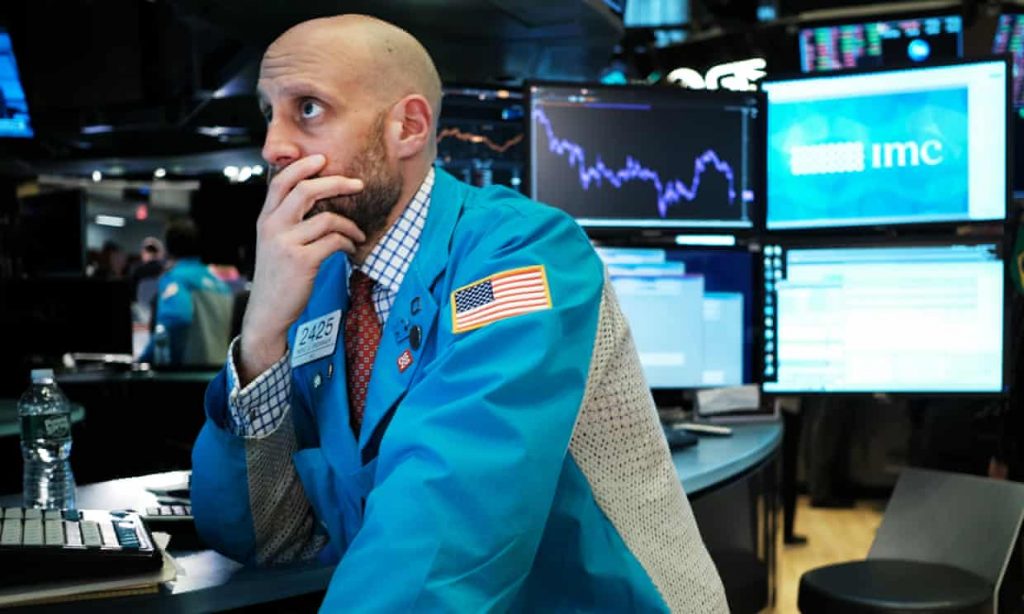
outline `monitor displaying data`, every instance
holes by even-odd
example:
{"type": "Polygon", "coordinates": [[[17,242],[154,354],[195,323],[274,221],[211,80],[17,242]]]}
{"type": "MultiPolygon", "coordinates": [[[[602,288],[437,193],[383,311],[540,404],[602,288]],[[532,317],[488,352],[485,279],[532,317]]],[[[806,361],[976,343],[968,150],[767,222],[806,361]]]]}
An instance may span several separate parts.
{"type": "Polygon", "coordinates": [[[6,29],[0,26],[0,138],[27,138],[32,137],[34,133],[31,125],[26,97],[19,74],[10,36],[6,29]]]}
{"type": "Polygon", "coordinates": [[[1005,13],[999,16],[991,50],[995,54],[1011,54],[1013,67],[1011,91],[1014,104],[1018,106],[1022,106],[1022,87],[1024,87],[1024,13],[1005,13]]]}
{"type": "Polygon", "coordinates": [[[653,389],[670,390],[738,385],[751,382],[750,358],[755,346],[751,323],[753,319],[753,257],[745,250],[679,249],[597,248],[606,264],[621,308],[629,324],[649,386],[653,389]]]}
{"type": "Polygon", "coordinates": [[[802,248],[765,247],[765,276],[764,391],[778,393],[999,393],[1003,391],[1005,269],[997,244],[966,245],[802,248]]]}
{"type": "Polygon", "coordinates": [[[960,15],[939,15],[837,25],[825,25],[801,29],[798,35],[802,72],[814,72],[856,68],[880,68],[920,62],[953,60],[962,56],[963,42],[963,23],[960,15]]]}
{"type": "Polygon", "coordinates": [[[450,87],[445,89],[437,136],[437,165],[467,183],[481,187],[492,185],[504,185],[518,191],[523,189],[526,162],[525,125],[522,91],[499,88],[469,87],[450,87]]]}
{"type": "Polygon", "coordinates": [[[596,87],[576,85],[533,84],[529,87],[530,137],[530,191],[533,198],[566,210],[585,226],[657,228],[664,227],[750,228],[754,225],[754,213],[760,206],[763,171],[763,97],[758,93],[692,91],[673,87],[596,87]]]}
{"type": "Polygon", "coordinates": [[[1007,63],[1001,59],[939,66],[848,74],[836,74],[766,82],[761,85],[768,95],[767,228],[774,230],[853,226],[952,223],[999,220],[1005,218],[1007,198],[1007,63]]]}
{"type": "Polygon", "coordinates": [[[1014,194],[1019,198],[1024,196],[1024,13],[1009,12],[999,16],[991,50],[996,54],[1007,54],[1011,55],[1012,71],[1011,95],[1016,110],[1012,115],[1011,129],[1013,133],[1016,153],[1013,157],[1014,194]]]}
{"type": "Polygon", "coordinates": [[[689,22],[689,0],[629,0],[625,7],[624,18],[624,26],[628,28],[650,28],[670,26],[679,26],[689,22]]]}

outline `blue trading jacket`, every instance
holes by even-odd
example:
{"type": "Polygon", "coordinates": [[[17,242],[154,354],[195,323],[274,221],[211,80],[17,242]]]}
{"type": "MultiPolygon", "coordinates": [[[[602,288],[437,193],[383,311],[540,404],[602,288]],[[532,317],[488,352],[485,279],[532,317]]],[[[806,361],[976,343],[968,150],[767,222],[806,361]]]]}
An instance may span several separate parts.
{"type": "MultiPolygon", "coordinates": [[[[213,547],[242,562],[264,564],[313,557],[337,566],[323,605],[326,611],[502,611],[507,610],[726,611],[724,594],[674,470],[630,336],[600,262],[582,231],[567,216],[502,188],[472,189],[439,170],[421,243],[382,332],[358,442],[349,425],[342,339],[333,354],[292,369],[291,418],[265,439],[244,439],[228,432],[226,374],[221,372],[206,392],[207,421],[193,450],[192,506],[200,534],[213,547]],[[494,274],[540,265],[545,272],[551,308],[513,316],[461,333],[452,295],[494,274]],[[414,344],[412,330],[419,327],[421,343],[414,344]]],[[[293,349],[297,325],[347,307],[348,260],[339,253],[323,263],[306,310],[289,335],[293,349]]]]}

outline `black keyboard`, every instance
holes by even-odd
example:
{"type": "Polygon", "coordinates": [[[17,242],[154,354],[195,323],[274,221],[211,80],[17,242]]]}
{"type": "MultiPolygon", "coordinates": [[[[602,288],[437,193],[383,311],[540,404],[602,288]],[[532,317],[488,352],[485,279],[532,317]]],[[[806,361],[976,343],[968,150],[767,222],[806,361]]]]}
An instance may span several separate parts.
{"type": "Polygon", "coordinates": [[[90,579],[131,575],[155,571],[162,566],[162,557],[149,531],[138,514],[127,511],[66,510],[43,510],[27,508],[0,508],[3,523],[0,532],[0,585],[6,586],[73,579],[90,579]]]}

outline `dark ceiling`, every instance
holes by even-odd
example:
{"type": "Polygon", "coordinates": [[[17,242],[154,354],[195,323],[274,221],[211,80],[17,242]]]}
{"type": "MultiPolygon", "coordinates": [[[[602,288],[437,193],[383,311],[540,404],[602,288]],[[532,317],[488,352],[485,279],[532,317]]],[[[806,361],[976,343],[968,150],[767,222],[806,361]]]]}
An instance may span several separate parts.
{"type": "Polygon", "coordinates": [[[76,0],[5,0],[0,7],[0,26],[9,28],[38,138],[26,143],[1,143],[0,172],[29,174],[57,170],[65,163],[86,159],[174,156],[257,146],[262,138],[262,123],[253,94],[262,49],[289,26],[313,17],[349,12],[372,14],[400,25],[419,38],[432,54],[446,84],[514,83],[528,78],[568,79],[594,78],[607,63],[622,35],[622,21],[600,0],[408,0],[381,2],[364,0],[76,0]]]}

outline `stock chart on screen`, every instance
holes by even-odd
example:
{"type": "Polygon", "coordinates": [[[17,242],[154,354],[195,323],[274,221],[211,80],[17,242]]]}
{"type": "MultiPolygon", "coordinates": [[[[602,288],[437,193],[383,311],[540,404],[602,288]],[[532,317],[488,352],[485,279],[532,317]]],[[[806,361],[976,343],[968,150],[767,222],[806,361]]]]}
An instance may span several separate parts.
{"type": "Polygon", "coordinates": [[[518,191],[522,190],[525,171],[526,156],[524,111],[521,91],[498,88],[470,87],[452,87],[445,89],[437,136],[438,150],[438,164],[448,172],[467,183],[481,187],[495,184],[507,186],[518,191]]]}
{"type": "Polygon", "coordinates": [[[753,209],[757,206],[763,106],[761,96],[753,93],[691,91],[673,88],[627,88],[534,84],[529,90],[531,196],[568,211],[584,226],[745,228],[753,226],[753,209]]]}

